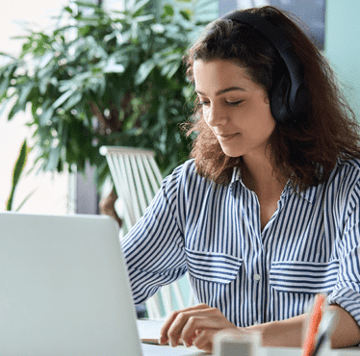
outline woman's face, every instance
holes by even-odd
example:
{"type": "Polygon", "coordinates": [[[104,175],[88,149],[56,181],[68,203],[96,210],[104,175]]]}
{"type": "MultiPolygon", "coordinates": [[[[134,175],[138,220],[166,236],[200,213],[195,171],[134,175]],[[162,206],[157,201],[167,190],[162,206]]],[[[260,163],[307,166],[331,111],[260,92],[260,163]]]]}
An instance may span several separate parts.
{"type": "Polygon", "coordinates": [[[207,124],[217,138],[225,155],[232,157],[246,156],[250,157],[255,154],[265,154],[266,146],[275,126],[275,121],[271,114],[267,94],[263,88],[251,80],[246,73],[245,69],[227,60],[214,60],[210,61],[196,60],[193,68],[195,84],[195,90],[198,95],[200,103],[203,107],[203,115],[207,124]]]}

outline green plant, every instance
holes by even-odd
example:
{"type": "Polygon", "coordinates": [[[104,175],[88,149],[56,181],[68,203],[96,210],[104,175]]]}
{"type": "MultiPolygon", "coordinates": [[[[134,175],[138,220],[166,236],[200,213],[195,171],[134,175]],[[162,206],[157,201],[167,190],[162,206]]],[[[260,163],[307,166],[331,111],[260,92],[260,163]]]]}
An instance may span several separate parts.
{"type": "Polygon", "coordinates": [[[10,211],[14,210],[19,211],[21,208],[31,196],[35,191],[30,192],[15,210],[13,207],[13,202],[16,189],[18,185],[20,179],[23,174],[24,169],[27,161],[28,153],[31,151],[27,144],[26,140],[24,140],[21,147],[20,151],[14,166],[12,178],[12,184],[10,193],[6,203],[6,211],[10,211]]]}
{"type": "Polygon", "coordinates": [[[60,14],[58,23],[68,23],[48,31],[35,31],[27,28],[27,34],[21,37],[23,44],[21,53],[16,59],[9,56],[9,63],[0,68],[0,102],[4,105],[11,105],[9,120],[30,106],[32,119],[28,124],[32,128],[37,156],[36,163],[42,171],[62,171],[76,164],[78,171],[84,171],[86,161],[96,167],[100,184],[109,173],[105,159],[98,153],[101,145],[117,145],[143,147],[153,149],[161,171],[166,174],[182,161],[188,158],[190,141],[181,131],[179,126],[192,111],[192,89],[185,77],[181,59],[192,38],[204,25],[203,21],[198,21],[196,11],[212,4],[215,0],[181,1],[164,5],[160,16],[156,17],[151,11],[148,0],[142,0],[123,12],[107,12],[97,6],[76,1],[78,8],[65,7],[60,14]],[[183,7],[176,7],[177,2],[183,7]]]}

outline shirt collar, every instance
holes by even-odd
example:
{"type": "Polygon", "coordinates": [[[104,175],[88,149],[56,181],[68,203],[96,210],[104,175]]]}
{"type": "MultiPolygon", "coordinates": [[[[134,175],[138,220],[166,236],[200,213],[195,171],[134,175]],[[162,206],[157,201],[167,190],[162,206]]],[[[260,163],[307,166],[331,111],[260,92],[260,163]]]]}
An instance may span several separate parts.
{"type": "Polygon", "coordinates": [[[230,184],[232,185],[235,182],[241,180],[239,181],[243,180],[241,178],[241,171],[240,167],[234,167],[233,170],[232,176],[230,184]]]}
{"type": "MultiPolygon", "coordinates": [[[[289,180],[286,185],[282,193],[282,197],[293,191],[301,196],[305,199],[312,204],[315,202],[318,188],[317,186],[312,186],[301,192],[298,186],[291,188],[291,181],[289,180]]],[[[234,167],[230,184],[231,187],[235,182],[239,181],[243,185],[241,172],[241,168],[239,167],[234,167]]]]}
{"type": "Polygon", "coordinates": [[[316,199],[318,188],[318,186],[311,186],[302,191],[301,192],[298,186],[293,187],[293,191],[301,196],[313,205],[316,199]]]}

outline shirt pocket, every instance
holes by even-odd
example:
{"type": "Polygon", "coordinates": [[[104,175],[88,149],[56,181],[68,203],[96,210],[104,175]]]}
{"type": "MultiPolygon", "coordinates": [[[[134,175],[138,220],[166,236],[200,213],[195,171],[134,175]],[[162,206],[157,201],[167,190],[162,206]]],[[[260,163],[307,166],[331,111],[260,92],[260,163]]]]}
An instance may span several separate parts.
{"type": "Polygon", "coordinates": [[[280,292],[305,293],[317,293],[321,292],[328,293],[332,291],[336,283],[338,277],[339,263],[338,259],[333,261],[321,263],[296,261],[281,261],[273,262],[270,271],[269,283],[272,288],[280,292]]]}
{"type": "Polygon", "coordinates": [[[188,263],[188,270],[191,277],[202,280],[223,284],[228,284],[234,280],[237,276],[242,263],[242,259],[226,254],[215,252],[207,252],[191,250],[186,248],[187,259],[188,263]]]}

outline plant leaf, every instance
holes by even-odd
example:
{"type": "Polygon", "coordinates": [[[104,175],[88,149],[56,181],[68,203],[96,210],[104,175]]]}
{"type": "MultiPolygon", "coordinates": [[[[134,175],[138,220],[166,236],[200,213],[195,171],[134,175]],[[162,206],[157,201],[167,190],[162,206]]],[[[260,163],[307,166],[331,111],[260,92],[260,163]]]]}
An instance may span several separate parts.
{"type": "Polygon", "coordinates": [[[15,192],[17,186],[26,163],[28,151],[27,143],[26,140],[24,140],[20,150],[20,152],[15,164],[13,171],[12,180],[12,184],[11,191],[6,204],[6,210],[11,211],[15,192]]]}
{"type": "Polygon", "coordinates": [[[145,81],[150,73],[154,68],[156,64],[153,59],[151,59],[141,64],[137,73],[136,72],[135,80],[135,84],[138,85],[139,85],[145,81]]]}
{"type": "Polygon", "coordinates": [[[25,110],[28,96],[30,93],[34,85],[35,84],[31,81],[30,81],[22,88],[18,101],[18,103],[20,110],[24,111],[25,110]]]}
{"type": "Polygon", "coordinates": [[[60,156],[60,150],[59,145],[58,147],[52,148],[51,147],[50,152],[48,160],[44,170],[47,171],[54,171],[57,167],[59,162],[60,156]]]}
{"type": "Polygon", "coordinates": [[[74,95],[74,90],[71,89],[69,90],[63,94],[53,103],[52,107],[55,109],[62,105],[73,93],[74,95]]]}
{"type": "Polygon", "coordinates": [[[138,16],[140,13],[142,8],[144,8],[146,4],[148,4],[150,0],[142,0],[138,2],[137,2],[131,10],[132,13],[134,17],[138,16]]]}
{"type": "MultiPolygon", "coordinates": [[[[54,111],[54,109],[51,105],[46,109],[42,109],[44,110],[42,114],[40,115],[39,120],[39,125],[42,126],[46,126],[49,121],[50,120],[52,119],[54,111]]],[[[49,105],[47,102],[46,105],[49,105]]],[[[44,104],[43,107],[46,107],[44,104]]]]}
{"type": "Polygon", "coordinates": [[[83,93],[81,92],[77,92],[69,98],[63,108],[65,111],[70,109],[80,102],[81,101],[83,97],[83,93]]]}
{"type": "Polygon", "coordinates": [[[98,8],[99,6],[100,5],[94,4],[89,3],[91,2],[81,1],[74,1],[74,3],[78,5],[78,6],[90,8],[98,8]]]}
{"type": "Polygon", "coordinates": [[[15,210],[17,213],[27,201],[37,190],[38,189],[35,189],[31,191],[23,200],[15,210]]]}
{"type": "Polygon", "coordinates": [[[164,16],[168,16],[173,17],[174,13],[174,8],[169,4],[165,4],[163,10],[163,14],[164,16]]]}

